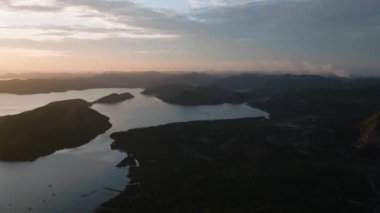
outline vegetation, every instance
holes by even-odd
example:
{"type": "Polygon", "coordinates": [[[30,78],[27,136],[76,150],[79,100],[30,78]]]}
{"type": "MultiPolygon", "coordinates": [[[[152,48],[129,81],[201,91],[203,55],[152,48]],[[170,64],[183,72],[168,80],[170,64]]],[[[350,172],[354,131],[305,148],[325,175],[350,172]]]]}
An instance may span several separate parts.
{"type": "Polygon", "coordinates": [[[341,79],[307,76],[282,76],[266,77],[260,86],[245,87],[251,81],[256,81],[256,77],[243,76],[217,82],[209,86],[191,87],[181,86],[182,90],[172,87],[158,87],[144,91],[168,102],[185,105],[195,105],[228,102],[229,93],[237,92],[239,99],[271,113],[271,120],[259,119],[242,119],[219,121],[207,121],[171,124],[161,126],[137,129],[113,134],[113,148],[127,152],[128,156],[119,166],[130,166],[129,176],[132,181],[121,194],[100,207],[98,212],[154,212],[158,210],[165,212],[353,212],[379,212],[379,200],[378,189],[380,174],[378,170],[380,149],[379,134],[379,115],[375,114],[380,108],[380,85],[377,79],[341,79]],[[363,128],[372,131],[371,136],[364,135],[363,128]]]}
{"type": "Polygon", "coordinates": [[[170,124],[161,126],[137,129],[113,134],[113,148],[127,152],[129,157],[139,161],[138,166],[132,163],[129,171],[130,183],[121,194],[98,208],[98,212],[259,212],[372,212],[377,210],[377,187],[379,174],[375,162],[368,163],[352,145],[356,144],[359,135],[354,126],[309,126],[301,127],[284,125],[281,121],[259,119],[242,119],[218,121],[206,121],[170,124]]]}
{"type": "Polygon", "coordinates": [[[35,160],[39,157],[49,155],[60,149],[71,148],[86,144],[98,135],[104,132],[111,127],[109,119],[90,108],[90,104],[83,100],[68,100],[66,101],[54,102],[42,107],[30,111],[15,115],[0,117],[0,160],[7,161],[31,161],[35,160]]]}
{"type": "Polygon", "coordinates": [[[378,111],[380,107],[380,84],[366,86],[354,87],[339,89],[327,89],[323,88],[298,91],[285,92],[269,96],[256,96],[248,103],[252,106],[265,109],[274,116],[292,116],[299,115],[336,116],[341,116],[362,119],[378,111]]]}
{"type": "Polygon", "coordinates": [[[346,105],[351,105],[350,110],[346,113],[351,113],[355,108],[370,113],[378,109],[379,103],[375,101],[380,99],[380,80],[375,78],[347,78],[325,77],[309,75],[269,75],[244,74],[226,77],[221,79],[217,79],[206,85],[198,86],[194,86],[186,84],[178,84],[174,81],[169,84],[149,87],[142,93],[146,95],[152,95],[168,103],[182,105],[205,105],[229,103],[248,103],[252,106],[265,109],[277,114],[282,112],[287,113],[292,111],[300,111],[306,114],[312,112],[324,110],[330,112],[331,107],[336,107],[334,111],[339,111],[344,105],[344,109],[348,109],[346,105]],[[372,106],[367,103],[362,104],[363,101],[366,102],[370,101],[374,103],[372,106]],[[366,109],[362,109],[361,105],[365,105],[366,109]]]}
{"type": "MultiPolygon", "coordinates": [[[[130,183],[121,194],[98,208],[98,212],[306,212],[376,212],[380,211],[378,189],[380,177],[378,169],[380,152],[380,79],[353,79],[299,75],[254,75],[248,74],[226,77],[197,74],[174,75],[150,72],[137,74],[106,74],[79,79],[11,81],[0,82],[0,92],[29,93],[105,87],[138,87],[147,88],[142,94],[152,95],[168,103],[183,105],[203,105],[229,103],[247,103],[251,106],[270,112],[270,121],[263,118],[179,123],[131,130],[112,134],[114,141],[112,148],[126,152],[129,156],[117,166],[129,166],[130,183]]],[[[44,107],[17,115],[0,118],[0,159],[13,161],[32,160],[63,148],[74,147],[85,143],[110,127],[108,119],[89,108],[89,103],[79,100],[72,100],[50,104],[44,107]]],[[[131,98],[130,94],[110,94],[95,103],[112,103],[131,98]]]]}
{"type": "Polygon", "coordinates": [[[147,89],[142,92],[142,94],[149,95],[153,95],[165,102],[173,104],[190,106],[203,105],[211,105],[227,103],[243,103],[246,98],[243,94],[226,89],[217,87],[210,86],[194,87],[187,85],[164,85],[162,86],[152,87],[147,89]]]}
{"type": "Polygon", "coordinates": [[[134,96],[129,93],[124,93],[120,94],[115,93],[108,95],[97,100],[92,103],[96,104],[95,103],[105,104],[109,104],[122,102],[126,100],[128,100],[134,98],[134,96]]]}

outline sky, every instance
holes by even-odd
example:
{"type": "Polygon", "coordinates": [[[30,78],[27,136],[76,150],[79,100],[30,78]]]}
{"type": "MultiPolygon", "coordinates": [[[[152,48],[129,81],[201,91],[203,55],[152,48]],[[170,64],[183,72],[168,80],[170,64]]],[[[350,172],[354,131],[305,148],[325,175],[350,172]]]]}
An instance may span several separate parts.
{"type": "Polygon", "coordinates": [[[324,73],[342,76],[376,74],[380,74],[380,0],[213,0],[0,0],[0,73],[11,72],[84,72],[117,71],[232,71],[240,72],[251,71],[271,72],[324,73]]]}

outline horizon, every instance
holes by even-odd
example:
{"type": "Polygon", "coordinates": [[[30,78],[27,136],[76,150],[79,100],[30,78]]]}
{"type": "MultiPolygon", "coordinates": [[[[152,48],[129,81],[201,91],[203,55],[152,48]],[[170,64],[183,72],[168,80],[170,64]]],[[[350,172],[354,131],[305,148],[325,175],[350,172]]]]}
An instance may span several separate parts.
{"type": "Polygon", "coordinates": [[[325,74],[346,77],[351,75],[358,76],[376,75],[380,67],[378,60],[380,53],[380,28],[378,10],[380,2],[372,0],[342,2],[337,0],[326,1],[320,0],[311,1],[291,0],[278,1],[270,0],[243,0],[239,1],[221,0],[179,0],[175,1],[131,0],[90,0],[70,1],[48,0],[0,0],[0,73],[51,72],[102,72],[106,70],[141,71],[196,71],[235,72],[260,71],[271,73],[275,71],[311,74],[325,74]]]}
{"type": "Polygon", "coordinates": [[[34,71],[28,72],[0,72],[0,80],[23,79],[36,79],[41,78],[45,79],[64,78],[86,77],[99,75],[106,74],[121,74],[142,73],[140,74],[149,73],[159,73],[177,75],[197,74],[201,75],[203,74],[207,75],[222,76],[229,76],[252,75],[268,75],[279,76],[283,75],[306,76],[316,76],[332,78],[353,78],[380,78],[380,74],[376,73],[355,74],[350,74],[342,76],[337,75],[333,73],[312,73],[305,71],[296,71],[298,72],[287,70],[289,71],[222,71],[209,70],[203,71],[185,70],[171,71],[161,71],[149,70],[133,71],[111,70],[106,71],[84,71],[80,72],[74,71],[67,71],[45,72],[34,71]]]}
{"type": "Polygon", "coordinates": [[[54,212],[112,213],[169,212],[261,212],[364,213],[380,211],[380,49],[380,0],[105,0],[0,0],[0,213],[27,212],[49,213],[54,212]]]}

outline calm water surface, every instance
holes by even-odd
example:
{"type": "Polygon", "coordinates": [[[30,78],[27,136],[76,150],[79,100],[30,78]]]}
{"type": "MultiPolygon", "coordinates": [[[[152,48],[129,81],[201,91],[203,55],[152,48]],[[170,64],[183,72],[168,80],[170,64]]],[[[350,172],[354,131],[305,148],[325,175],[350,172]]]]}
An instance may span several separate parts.
{"type": "Polygon", "coordinates": [[[109,148],[112,141],[109,137],[111,133],[140,127],[144,127],[176,122],[198,120],[209,120],[247,117],[268,116],[265,112],[252,108],[246,105],[235,105],[227,104],[212,106],[184,107],[167,104],[155,98],[140,95],[141,89],[92,89],[81,91],[71,91],[59,93],[28,95],[20,95],[0,94],[0,116],[18,113],[36,108],[53,101],[80,98],[91,101],[115,92],[129,92],[135,95],[134,99],[112,105],[96,104],[92,108],[109,117],[113,126],[104,134],[100,135],[89,143],[81,147],[59,151],[50,156],[39,158],[35,162],[15,163],[0,162],[0,212],[66,212],[70,213],[81,212],[91,212],[99,205],[117,195],[114,191],[107,191],[105,187],[121,190],[128,184],[127,169],[122,169],[115,167],[126,155],[118,151],[113,151],[109,148]]]}

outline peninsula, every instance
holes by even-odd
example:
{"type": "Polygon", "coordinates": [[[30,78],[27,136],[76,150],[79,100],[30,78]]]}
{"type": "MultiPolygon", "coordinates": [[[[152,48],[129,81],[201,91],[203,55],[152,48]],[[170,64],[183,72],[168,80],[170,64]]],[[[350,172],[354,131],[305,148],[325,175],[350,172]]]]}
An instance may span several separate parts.
{"type": "Polygon", "coordinates": [[[42,107],[15,115],[0,117],[0,160],[5,161],[33,161],[40,157],[48,155],[62,149],[71,148],[86,144],[98,135],[104,132],[111,127],[108,117],[101,114],[90,108],[91,104],[83,100],[77,99],[55,102],[42,107]]]}

